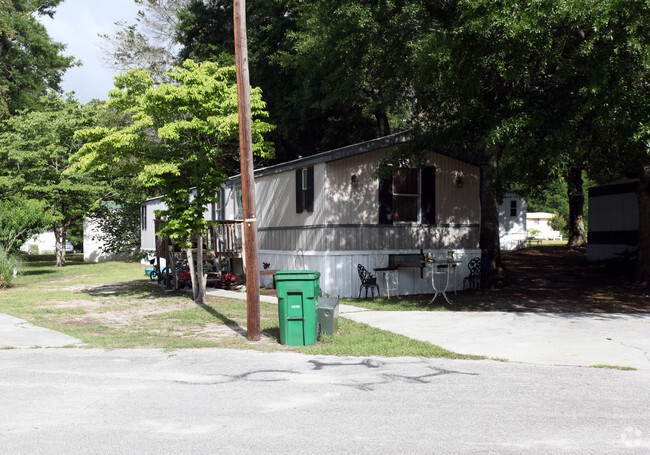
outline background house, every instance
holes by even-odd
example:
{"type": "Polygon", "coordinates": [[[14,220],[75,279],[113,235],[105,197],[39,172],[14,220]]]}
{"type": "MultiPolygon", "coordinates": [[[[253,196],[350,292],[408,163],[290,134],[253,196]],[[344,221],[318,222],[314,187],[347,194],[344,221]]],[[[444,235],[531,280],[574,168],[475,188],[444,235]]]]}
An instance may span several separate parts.
{"type": "Polygon", "coordinates": [[[527,230],[527,205],[525,199],[514,193],[506,193],[502,202],[499,207],[499,226],[500,246],[502,250],[512,250],[525,246],[528,235],[527,230]]]}
{"type": "MultiPolygon", "coordinates": [[[[54,231],[45,231],[33,237],[20,247],[20,251],[32,254],[55,254],[56,250],[56,240],[54,231]]],[[[65,249],[67,254],[71,254],[74,253],[74,247],[70,241],[66,241],[65,249]]]]}
{"type": "MultiPolygon", "coordinates": [[[[401,133],[334,150],[255,171],[256,212],[260,263],[269,263],[271,269],[313,269],[321,272],[321,288],[324,294],[343,297],[358,296],[360,282],[357,272],[357,264],[362,264],[368,269],[388,266],[390,255],[428,253],[446,257],[448,251],[453,251],[456,258],[463,261],[458,267],[458,286],[462,285],[462,277],[467,274],[467,261],[481,255],[478,247],[480,219],[479,188],[479,169],[473,165],[436,152],[428,153],[425,169],[397,169],[389,178],[377,179],[375,172],[382,157],[395,146],[408,141],[408,135],[401,133]]],[[[418,267],[399,268],[400,294],[430,293],[432,289],[428,272],[418,267]]],[[[215,216],[230,220],[241,218],[241,182],[239,177],[230,178],[222,191],[223,205],[215,216]]],[[[153,211],[161,207],[159,198],[143,202],[142,249],[155,250],[153,211]]],[[[210,216],[211,208],[207,208],[206,217],[210,216]]]]}
{"type": "Polygon", "coordinates": [[[538,239],[558,240],[562,240],[562,232],[553,229],[550,224],[552,220],[556,215],[554,213],[542,212],[528,212],[526,216],[526,224],[529,235],[538,239]],[[535,234],[534,231],[540,231],[535,234]]]}
{"type": "Polygon", "coordinates": [[[54,231],[46,231],[35,236],[23,244],[20,249],[21,251],[36,254],[55,254],[56,244],[55,235],[54,231]]]}
{"type": "Polygon", "coordinates": [[[85,218],[83,224],[83,244],[84,262],[102,262],[124,260],[128,260],[133,258],[133,254],[125,253],[116,254],[114,253],[109,253],[104,250],[105,242],[98,236],[102,232],[96,219],[90,218],[85,218]]]}
{"type": "Polygon", "coordinates": [[[639,179],[623,179],[604,185],[593,187],[588,190],[588,200],[589,212],[587,258],[591,261],[610,259],[635,253],[639,244],[639,212],[638,201],[636,193],[639,183],[639,179]]]}

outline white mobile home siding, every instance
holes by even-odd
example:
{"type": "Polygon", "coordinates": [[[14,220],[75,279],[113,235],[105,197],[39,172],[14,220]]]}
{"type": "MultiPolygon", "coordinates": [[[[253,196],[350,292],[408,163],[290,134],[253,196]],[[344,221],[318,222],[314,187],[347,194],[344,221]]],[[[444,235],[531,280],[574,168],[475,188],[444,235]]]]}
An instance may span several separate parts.
{"type": "Polygon", "coordinates": [[[318,164],[314,168],[315,199],[313,212],[296,213],[295,202],[295,169],[256,179],[256,192],[260,249],[295,251],[300,248],[305,251],[350,251],[382,249],[410,250],[423,248],[478,249],[480,211],[478,193],[478,171],[474,166],[433,153],[429,164],[436,166],[436,225],[409,223],[386,225],[378,224],[379,203],[378,198],[378,181],[373,175],[379,160],[386,150],[381,150],[327,163],[318,164]],[[352,187],[350,175],[357,175],[358,186],[352,187]],[[456,183],[457,177],[462,177],[463,183],[460,189],[456,183]]]}
{"type": "MultiPolygon", "coordinates": [[[[256,193],[260,261],[270,263],[272,269],[288,269],[307,268],[321,271],[321,288],[325,294],[352,298],[358,295],[359,279],[357,273],[357,264],[362,264],[368,269],[387,266],[389,254],[418,254],[421,248],[426,253],[441,254],[451,250],[464,262],[457,267],[457,284],[452,281],[450,288],[462,287],[462,277],[468,273],[466,264],[473,257],[481,255],[478,248],[480,215],[479,192],[479,172],[475,166],[435,153],[431,154],[428,164],[436,167],[435,197],[436,221],[434,225],[411,223],[379,225],[378,179],[373,175],[386,148],[334,161],[314,164],[314,212],[296,213],[295,167],[281,172],[256,178],[256,193]],[[352,185],[352,175],[356,176],[357,185],[352,185]]],[[[418,268],[400,268],[400,294],[430,293],[432,288],[428,270],[422,279],[418,268]]]]}
{"type": "Polygon", "coordinates": [[[155,198],[144,201],[141,205],[141,249],[148,251],[155,251],[156,246],[155,223],[155,210],[163,210],[167,208],[166,204],[162,202],[160,198],[155,198]]]}
{"type": "Polygon", "coordinates": [[[102,232],[99,226],[97,219],[91,218],[85,218],[83,222],[83,246],[84,262],[93,263],[102,262],[127,260],[132,258],[134,254],[124,253],[117,254],[113,253],[108,253],[104,250],[105,244],[101,237],[102,232]]]}

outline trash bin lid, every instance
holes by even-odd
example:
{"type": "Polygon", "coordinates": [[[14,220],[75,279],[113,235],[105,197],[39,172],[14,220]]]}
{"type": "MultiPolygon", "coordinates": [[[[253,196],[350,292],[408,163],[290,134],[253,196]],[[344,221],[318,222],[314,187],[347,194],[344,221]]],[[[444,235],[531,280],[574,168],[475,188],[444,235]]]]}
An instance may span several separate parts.
{"type": "Polygon", "coordinates": [[[320,275],[319,271],[309,270],[281,270],[275,273],[275,281],[304,280],[314,280],[319,279],[320,275]]]}
{"type": "Polygon", "coordinates": [[[339,298],[337,297],[324,297],[322,296],[318,298],[318,305],[319,309],[335,309],[336,307],[339,303],[339,298]]]}

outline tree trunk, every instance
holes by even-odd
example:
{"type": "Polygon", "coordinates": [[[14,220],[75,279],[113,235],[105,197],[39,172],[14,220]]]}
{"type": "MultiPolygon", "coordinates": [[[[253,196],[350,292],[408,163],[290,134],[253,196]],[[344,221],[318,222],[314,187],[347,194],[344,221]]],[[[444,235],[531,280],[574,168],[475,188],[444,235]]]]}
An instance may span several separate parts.
{"type": "Polygon", "coordinates": [[[567,180],[569,208],[569,233],[568,246],[582,246],[586,245],[586,236],[584,222],[584,195],[583,188],[582,169],[578,166],[572,166],[569,171],[567,180]]]}
{"type": "MultiPolygon", "coordinates": [[[[173,286],[174,290],[178,290],[179,286],[178,273],[175,260],[174,259],[173,250],[173,246],[169,245],[167,249],[167,256],[166,260],[168,265],[168,271],[170,271],[173,282],[173,286]]],[[[167,289],[171,289],[172,285],[168,278],[169,274],[166,274],[166,285],[167,289]]]]}
{"type": "Polygon", "coordinates": [[[379,137],[386,136],[390,134],[390,129],[387,112],[381,111],[377,111],[374,113],[377,123],[378,133],[379,137]]]}
{"type": "Polygon", "coordinates": [[[196,270],[192,251],[192,247],[190,243],[190,245],[186,251],[188,265],[189,269],[193,293],[193,300],[198,303],[197,300],[197,295],[198,285],[195,272],[196,270]]]}
{"type": "Polygon", "coordinates": [[[650,289],[650,165],[646,165],[641,172],[639,186],[637,192],[637,196],[639,208],[639,245],[638,268],[638,278],[643,287],[650,289]]]}
{"type": "Polygon", "coordinates": [[[494,149],[486,148],[481,152],[480,167],[480,198],[481,212],[480,235],[480,247],[482,255],[482,261],[481,266],[483,283],[488,284],[485,280],[498,275],[502,275],[504,271],[502,264],[500,252],[498,203],[495,192],[495,187],[498,169],[498,152],[494,149]]]}
{"type": "Polygon", "coordinates": [[[55,241],[56,267],[61,267],[65,266],[66,261],[65,256],[65,244],[67,232],[67,228],[58,221],[56,221],[54,225],[55,241]]]}
{"type": "Polygon", "coordinates": [[[197,237],[197,242],[196,275],[197,289],[194,295],[196,303],[202,305],[205,303],[206,287],[206,277],[204,273],[203,260],[203,235],[199,234],[197,237]]]}

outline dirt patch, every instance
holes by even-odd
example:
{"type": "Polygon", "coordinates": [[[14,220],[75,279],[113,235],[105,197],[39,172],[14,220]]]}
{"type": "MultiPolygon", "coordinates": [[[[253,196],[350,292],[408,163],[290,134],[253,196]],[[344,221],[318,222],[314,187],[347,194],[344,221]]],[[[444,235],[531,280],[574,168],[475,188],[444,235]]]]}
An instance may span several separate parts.
{"type": "Polygon", "coordinates": [[[90,286],[85,288],[85,292],[90,295],[96,296],[105,295],[126,294],[130,294],[141,291],[141,287],[140,283],[136,282],[117,282],[115,283],[109,283],[100,285],[90,286]]]}
{"type": "Polygon", "coordinates": [[[586,248],[573,248],[561,246],[527,248],[503,255],[506,270],[505,285],[500,289],[492,289],[473,292],[466,291],[453,298],[454,303],[461,305],[474,306],[478,309],[501,311],[563,312],[622,312],[627,313],[650,312],[650,294],[635,283],[633,265],[622,262],[609,262],[589,263],[586,258],[586,248]]]}
{"type": "MultiPolygon", "coordinates": [[[[152,283],[136,281],[109,283],[98,285],[86,285],[74,290],[85,298],[62,300],[50,300],[43,303],[43,309],[57,309],[51,313],[45,312],[47,318],[58,325],[63,326],[84,328],[88,333],[103,335],[115,330],[125,333],[134,333],[138,332],[163,334],[167,337],[192,338],[215,342],[226,346],[247,343],[245,326],[246,322],[245,309],[240,316],[239,311],[231,309],[228,318],[219,311],[220,299],[215,299],[210,305],[206,305],[202,308],[210,314],[208,322],[205,318],[191,319],[185,321],[166,315],[178,311],[196,309],[197,305],[185,295],[169,293],[152,283]]],[[[277,345],[277,339],[263,333],[260,344],[277,345]]]]}

